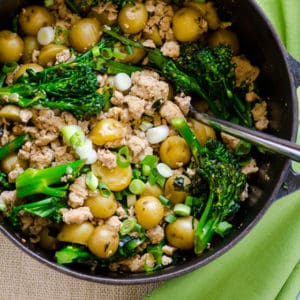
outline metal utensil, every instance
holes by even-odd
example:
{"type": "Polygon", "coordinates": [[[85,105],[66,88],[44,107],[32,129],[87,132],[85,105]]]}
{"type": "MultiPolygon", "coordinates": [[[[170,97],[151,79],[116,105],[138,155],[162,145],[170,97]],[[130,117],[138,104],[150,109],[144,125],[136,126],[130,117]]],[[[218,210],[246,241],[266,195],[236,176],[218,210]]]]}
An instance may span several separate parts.
{"type": "Polygon", "coordinates": [[[207,114],[198,112],[192,105],[190,111],[191,116],[198,121],[206,125],[210,126],[219,131],[224,132],[236,137],[244,140],[261,147],[269,151],[289,158],[295,161],[300,162],[300,146],[294,143],[287,140],[283,139],[258,131],[244,127],[215,117],[207,114]]]}

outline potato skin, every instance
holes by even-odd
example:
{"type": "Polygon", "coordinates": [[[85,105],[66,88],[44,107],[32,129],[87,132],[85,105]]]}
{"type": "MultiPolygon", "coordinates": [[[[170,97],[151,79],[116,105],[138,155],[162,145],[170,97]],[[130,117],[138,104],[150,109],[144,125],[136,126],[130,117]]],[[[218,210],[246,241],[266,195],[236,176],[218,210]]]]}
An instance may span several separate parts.
{"type": "Polygon", "coordinates": [[[171,136],[166,139],[165,139],[161,145],[160,150],[160,159],[170,167],[175,169],[176,168],[181,167],[187,164],[190,160],[191,156],[191,152],[188,145],[187,144],[183,138],[179,136],[171,136]]]}
{"type": "Polygon", "coordinates": [[[139,2],[137,2],[133,5],[129,4],[123,7],[120,12],[118,18],[118,23],[121,29],[124,33],[133,34],[139,33],[140,32],[145,28],[148,17],[148,13],[146,8],[144,4],[139,2]]]}
{"type": "Polygon", "coordinates": [[[166,230],[166,237],[170,245],[179,249],[184,250],[189,250],[193,249],[194,245],[194,234],[197,227],[197,225],[198,221],[191,216],[187,216],[189,217],[181,217],[177,218],[175,222],[167,225],[166,230]]]}
{"type": "Polygon", "coordinates": [[[146,196],[139,198],[135,204],[136,217],[137,217],[138,222],[143,228],[148,229],[158,225],[161,221],[164,215],[164,208],[159,199],[153,196],[146,196]]]}
{"type": "Polygon", "coordinates": [[[20,26],[22,31],[27,35],[35,36],[41,27],[50,26],[54,24],[54,18],[47,8],[41,6],[35,5],[31,5],[33,6],[28,6],[22,9],[21,14],[20,12],[19,20],[20,26]]]}
{"type": "Polygon", "coordinates": [[[64,50],[68,49],[66,46],[57,44],[52,44],[52,43],[43,47],[40,52],[38,59],[38,64],[44,67],[54,64],[56,60],[56,55],[64,50]]]}
{"type": "Polygon", "coordinates": [[[11,31],[7,30],[4,30],[0,31],[0,63],[6,64],[4,63],[18,62],[21,57],[22,57],[24,49],[24,43],[20,36],[17,34],[11,31]]]}
{"type": "Polygon", "coordinates": [[[207,31],[207,23],[202,17],[200,12],[190,7],[185,7],[178,10],[174,15],[172,23],[173,23],[173,29],[175,37],[178,41],[183,42],[190,42],[198,40],[203,33],[207,31]]]}
{"type": "Polygon", "coordinates": [[[119,243],[119,236],[117,231],[112,227],[108,225],[100,225],[95,228],[88,241],[88,247],[91,252],[95,255],[101,258],[106,259],[110,257],[117,251],[119,243]]]}
{"type": "Polygon", "coordinates": [[[57,237],[58,241],[62,241],[67,242],[80,244],[85,245],[87,245],[89,238],[93,232],[94,230],[94,226],[89,222],[85,222],[81,224],[64,224],[61,229],[57,237]]]}
{"type": "Polygon", "coordinates": [[[183,182],[184,186],[185,186],[191,183],[191,181],[187,176],[183,175],[177,175],[175,174],[168,178],[165,184],[164,191],[164,195],[169,199],[172,204],[175,204],[184,202],[185,199],[188,194],[189,193],[183,190],[177,190],[175,184],[174,186],[174,181],[178,178],[184,179],[183,180],[183,182]]]}
{"type": "Polygon", "coordinates": [[[99,22],[96,18],[83,18],[75,23],[72,27],[69,34],[69,41],[72,47],[79,52],[84,52],[88,50],[94,46],[99,40],[102,34],[102,31],[101,26],[99,22]]]}

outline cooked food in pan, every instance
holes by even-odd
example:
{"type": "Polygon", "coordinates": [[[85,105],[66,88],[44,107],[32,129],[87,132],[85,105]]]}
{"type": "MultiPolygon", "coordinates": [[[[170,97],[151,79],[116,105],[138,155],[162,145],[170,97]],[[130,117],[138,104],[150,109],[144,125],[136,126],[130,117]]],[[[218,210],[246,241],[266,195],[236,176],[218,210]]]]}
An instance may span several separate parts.
{"type": "Polygon", "coordinates": [[[0,46],[1,80],[0,95],[1,149],[1,184],[0,207],[2,217],[23,239],[49,252],[58,264],[89,266],[92,270],[105,269],[118,272],[150,272],[181,261],[187,255],[200,255],[214,246],[214,241],[227,235],[234,226],[234,216],[247,197],[248,179],[259,170],[253,155],[256,150],[247,143],[203,125],[189,116],[191,102],[199,110],[242,125],[262,130],[268,127],[267,102],[260,97],[256,84],[259,71],[241,51],[238,38],[230,21],[219,16],[217,3],[209,1],[164,1],[158,0],[136,1],[118,0],[114,1],[46,0],[44,4],[24,6],[14,18],[10,27],[0,31],[0,46]]]}

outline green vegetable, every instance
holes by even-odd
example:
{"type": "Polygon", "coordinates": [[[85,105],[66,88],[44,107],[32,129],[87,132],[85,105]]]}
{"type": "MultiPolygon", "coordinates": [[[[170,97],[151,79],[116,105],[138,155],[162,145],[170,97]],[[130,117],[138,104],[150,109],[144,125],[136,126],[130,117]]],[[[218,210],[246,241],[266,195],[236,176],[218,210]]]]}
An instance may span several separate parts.
{"type": "Polygon", "coordinates": [[[67,191],[69,181],[74,179],[79,173],[85,162],[81,160],[78,160],[73,162],[44,169],[38,169],[40,170],[29,168],[27,169],[17,177],[16,182],[16,189],[18,198],[23,198],[31,195],[40,194],[45,194],[50,196],[59,197],[65,197],[67,191]],[[62,181],[63,176],[66,176],[67,181],[65,182],[62,181]]]}
{"type": "Polygon", "coordinates": [[[142,180],[138,179],[133,179],[129,185],[129,190],[132,194],[139,195],[143,193],[145,189],[145,184],[142,180]]]}
{"type": "Polygon", "coordinates": [[[127,146],[122,146],[124,147],[120,148],[117,154],[117,163],[118,167],[123,168],[127,168],[130,164],[130,155],[129,150],[127,146]]]}
{"type": "Polygon", "coordinates": [[[4,159],[5,157],[11,153],[16,151],[21,148],[24,143],[30,139],[29,135],[25,134],[23,134],[10,141],[0,148],[0,160],[4,159]]]}
{"type": "Polygon", "coordinates": [[[62,218],[62,213],[61,215],[60,209],[67,206],[66,201],[63,199],[55,197],[51,197],[46,199],[38,201],[15,206],[12,210],[7,216],[10,222],[13,226],[17,226],[21,223],[18,217],[18,212],[23,211],[29,213],[33,215],[38,216],[43,218],[47,218],[57,223],[61,222],[62,218]]]}
{"type": "Polygon", "coordinates": [[[62,265],[67,264],[77,264],[94,265],[96,266],[99,259],[95,256],[90,253],[86,248],[73,245],[68,245],[55,252],[55,258],[58,264],[62,265]]]}
{"type": "Polygon", "coordinates": [[[205,147],[200,144],[186,122],[183,118],[177,118],[172,120],[172,124],[186,141],[190,148],[196,163],[197,169],[195,178],[200,177],[204,179],[209,190],[207,197],[205,206],[202,212],[195,234],[195,245],[194,250],[196,254],[202,253],[206,248],[217,228],[221,228],[219,224],[224,221],[239,208],[239,197],[245,187],[246,181],[246,176],[240,172],[239,165],[233,155],[227,151],[223,144],[216,140],[213,141],[205,147]]]}
{"type": "Polygon", "coordinates": [[[174,213],[178,216],[189,216],[191,213],[191,207],[182,203],[177,203],[174,207],[174,213]]]}
{"type": "Polygon", "coordinates": [[[73,62],[63,63],[46,68],[40,72],[35,72],[29,69],[27,71],[28,76],[21,76],[15,84],[0,88],[0,103],[11,103],[23,107],[30,107],[39,105],[64,111],[68,111],[78,118],[95,115],[103,110],[107,110],[110,106],[110,99],[112,95],[112,88],[104,87],[100,93],[98,89],[97,71],[109,74],[116,74],[121,72],[129,74],[140,69],[140,68],[124,64],[114,61],[114,56],[110,57],[106,57],[104,53],[113,48],[113,40],[102,38],[100,42],[87,52],[78,55],[73,62]]]}
{"type": "Polygon", "coordinates": [[[180,50],[180,57],[175,61],[179,69],[196,79],[205,94],[204,100],[206,100],[210,108],[215,115],[221,118],[239,123],[249,127],[253,127],[253,121],[251,111],[251,104],[241,99],[239,95],[242,91],[237,89],[236,85],[235,72],[234,73],[235,66],[232,62],[233,52],[229,46],[221,45],[214,48],[208,47],[204,47],[199,43],[182,43],[180,50]]]}
{"type": "Polygon", "coordinates": [[[14,189],[14,184],[10,183],[9,183],[8,179],[8,175],[5,172],[1,171],[0,172],[0,191],[5,190],[10,190],[14,189]]]}
{"type": "Polygon", "coordinates": [[[186,43],[181,46],[181,53],[180,58],[175,61],[168,57],[164,56],[158,48],[154,49],[147,48],[138,42],[129,39],[121,35],[117,32],[105,26],[104,32],[126,45],[145,49],[148,53],[149,63],[153,65],[165,78],[173,83],[177,91],[182,91],[188,94],[195,94],[206,101],[210,109],[217,117],[236,122],[249,127],[253,127],[253,122],[250,104],[240,99],[238,94],[235,90],[235,79],[234,66],[231,62],[233,54],[230,48],[224,45],[221,45],[215,48],[204,47],[199,43],[186,43]]]}

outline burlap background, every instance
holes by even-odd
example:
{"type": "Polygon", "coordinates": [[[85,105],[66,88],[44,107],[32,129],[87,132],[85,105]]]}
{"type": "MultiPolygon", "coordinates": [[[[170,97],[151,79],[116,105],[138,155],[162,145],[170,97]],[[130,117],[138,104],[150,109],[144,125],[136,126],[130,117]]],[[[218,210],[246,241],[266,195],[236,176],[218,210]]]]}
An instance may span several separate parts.
{"type": "Polygon", "coordinates": [[[75,300],[79,299],[90,300],[94,299],[109,300],[131,300],[140,299],[149,292],[159,285],[159,283],[155,283],[143,285],[117,286],[102,284],[80,280],[56,271],[48,267],[24,253],[19,249],[6,237],[0,232],[0,247],[1,251],[0,258],[0,300],[7,300],[68,300],[70,299],[75,300]]]}

